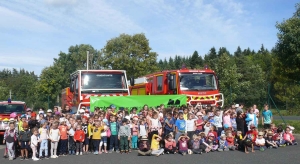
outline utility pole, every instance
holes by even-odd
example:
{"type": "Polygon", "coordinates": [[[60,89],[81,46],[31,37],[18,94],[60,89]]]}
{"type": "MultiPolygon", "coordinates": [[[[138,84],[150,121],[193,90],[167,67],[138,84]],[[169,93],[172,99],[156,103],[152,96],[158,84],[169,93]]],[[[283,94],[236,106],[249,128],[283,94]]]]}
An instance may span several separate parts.
{"type": "Polygon", "coordinates": [[[87,65],[87,70],[89,70],[89,51],[87,51],[87,62],[86,67],[87,65]]]}

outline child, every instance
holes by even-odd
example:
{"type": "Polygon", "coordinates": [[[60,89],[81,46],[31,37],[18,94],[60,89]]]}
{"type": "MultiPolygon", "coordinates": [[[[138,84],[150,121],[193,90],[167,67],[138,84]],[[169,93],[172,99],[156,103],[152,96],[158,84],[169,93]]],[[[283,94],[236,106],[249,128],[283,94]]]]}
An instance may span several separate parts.
{"type": "Polygon", "coordinates": [[[95,125],[96,126],[92,127],[92,140],[94,148],[94,154],[97,155],[100,153],[99,150],[100,148],[99,147],[101,139],[101,132],[104,128],[102,127],[100,122],[99,120],[95,120],[95,125]]]}
{"type": "Polygon", "coordinates": [[[227,139],[226,141],[226,136],[227,135],[223,134],[219,137],[219,146],[218,150],[219,152],[222,151],[229,151],[228,146],[227,139]]]}
{"type": "MultiPolygon", "coordinates": [[[[195,123],[194,115],[192,113],[188,113],[188,120],[186,120],[186,126],[187,136],[190,138],[192,138],[195,133],[196,128],[195,123]]],[[[188,145],[190,145],[189,143],[188,145]]]]}
{"type": "Polygon", "coordinates": [[[119,152],[118,137],[119,125],[116,121],[116,117],[115,115],[111,115],[110,118],[110,122],[109,126],[111,131],[110,141],[110,145],[109,149],[110,147],[109,153],[112,153],[114,149],[118,154],[119,152]]]}
{"type": "Polygon", "coordinates": [[[284,138],[283,130],[280,126],[277,130],[277,133],[273,136],[273,140],[275,140],[277,145],[280,147],[285,146],[286,146],[284,138]]]}
{"type": "Polygon", "coordinates": [[[28,124],[27,122],[23,122],[22,128],[23,126],[23,131],[20,132],[19,140],[19,144],[21,148],[21,155],[20,160],[24,160],[24,159],[28,160],[28,149],[30,149],[30,142],[32,133],[31,132],[29,129],[28,124]]]}
{"type": "MultiPolygon", "coordinates": [[[[148,137],[152,139],[152,137],[154,134],[161,135],[162,131],[162,127],[161,123],[158,118],[158,114],[157,112],[153,112],[153,116],[150,120],[149,128],[150,132],[148,137]]],[[[152,141],[151,139],[151,141],[150,144],[152,141]]]]}
{"type": "Polygon", "coordinates": [[[60,155],[65,156],[66,156],[67,149],[68,143],[68,128],[66,124],[66,120],[64,119],[63,118],[60,122],[60,125],[58,129],[59,129],[60,139],[60,155]]]}
{"type": "Polygon", "coordinates": [[[192,152],[195,154],[202,154],[202,150],[203,151],[200,147],[200,141],[201,137],[196,135],[195,133],[193,136],[193,140],[192,138],[191,143],[192,152]]]}
{"type": "Polygon", "coordinates": [[[150,146],[148,142],[148,138],[145,136],[144,135],[141,139],[139,146],[138,155],[143,156],[147,156],[151,155],[151,151],[150,146]]]}
{"type": "Polygon", "coordinates": [[[215,112],[214,121],[214,126],[216,126],[217,130],[217,135],[220,136],[221,135],[222,127],[222,121],[223,123],[221,111],[220,112],[219,110],[215,112]]]}
{"type": "Polygon", "coordinates": [[[276,126],[273,122],[270,126],[270,130],[271,129],[273,133],[276,133],[278,128],[276,126]]]}
{"type": "Polygon", "coordinates": [[[234,113],[231,114],[231,119],[232,129],[235,131],[237,131],[237,126],[236,119],[237,115],[234,113]]]}
{"type": "Polygon", "coordinates": [[[208,153],[209,152],[213,152],[217,150],[218,146],[217,142],[216,144],[215,135],[213,133],[209,133],[207,137],[208,137],[206,141],[204,142],[208,145],[205,146],[207,146],[205,151],[208,153]]]}
{"type": "Polygon", "coordinates": [[[76,130],[74,136],[74,141],[76,145],[76,155],[80,155],[78,154],[82,155],[83,149],[82,151],[83,147],[83,143],[85,139],[85,134],[83,130],[82,131],[82,127],[81,125],[77,125],[76,130]]]}
{"type": "Polygon", "coordinates": [[[138,140],[139,129],[137,124],[138,120],[138,116],[134,116],[133,119],[131,126],[132,131],[131,136],[132,134],[131,141],[132,147],[130,147],[134,150],[138,150],[137,144],[138,140]]]}
{"type": "Polygon", "coordinates": [[[178,138],[178,142],[179,146],[178,150],[180,154],[185,155],[188,153],[188,140],[191,139],[187,136],[183,134],[178,138]]]}
{"type": "Polygon", "coordinates": [[[203,127],[204,123],[202,116],[204,115],[200,112],[198,112],[197,115],[198,118],[195,122],[196,129],[195,133],[198,134],[203,131],[203,127]]]}
{"type": "Polygon", "coordinates": [[[290,128],[288,127],[287,126],[285,132],[283,136],[285,141],[287,145],[297,145],[297,143],[295,139],[295,138],[291,132],[290,134],[290,128]]]}
{"type": "Polygon", "coordinates": [[[292,126],[288,124],[287,123],[287,127],[291,128],[290,129],[290,133],[293,134],[292,131],[296,129],[292,126]]]}
{"type": "Polygon", "coordinates": [[[204,127],[204,131],[205,135],[209,135],[208,134],[211,128],[211,123],[209,122],[207,122],[204,127]]]}
{"type": "Polygon", "coordinates": [[[226,136],[227,145],[228,149],[234,151],[236,148],[235,143],[235,139],[232,134],[232,132],[228,132],[226,136]]]}
{"type": "Polygon", "coordinates": [[[47,126],[48,122],[43,122],[45,123],[41,125],[43,126],[39,129],[40,137],[39,136],[40,145],[39,156],[41,160],[43,154],[42,154],[44,150],[45,154],[45,159],[48,159],[48,138],[49,136],[47,126]]]}
{"type": "Polygon", "coordinates": [[[264,135],[264,131],[263,133],[262,131],[258,133],[258,137],[256,138],[255,143],[254,149],[257,150],[264,151],[266,148],[265,144],[266,142],[264,138],[263,139],[264,135]]]}
{"type": "Polygon", "coordinates": [[[144,116],[139,122],[139,137],[146,136],[148,137],[148,127],[146,122],[146,118],[144,116]]]}
{"type": "Polygon", "coordinates": [[[32,155],[32,159],[33,161],[37,161],[40,159],[36,157],[37,148],[38,144],[38,134],[39,136],[38,130],[39,129],[35,128],[33,130],[33,135],[31,137],[31,143],[32,155]]]}
{"type": "Polygon", "coordinates": [[[49,133],[49,137],[51,145],[50,154],[52,159],[53,158],[58,158],[57,153],[57,151],[58,143],[60,139],[60,132],[58,128],[58,122],[54,122],[52,125],[52,126],[49,133]]]}
{"type": "Polygon", "coordinates": [[[16,142],[17,138],[17,134],[15,128],[15,124],[12,122],[10,122],[9,125],[9,129],[6,130],[4,134],[3,143],[3,144],[6,143],[6,147],[8,151],[9,160],[13,160],[15,157],[15,152],[14,147],[15,147],[14,143],[16,142]]]}
{"type": "Polygon", "coordinates": [[[171,154],[169,153],[175,154],[176,152],[176,144],[175,140],[174,140],[172,135],[170,134],[169,134],[164,138],[167,138],[163,141],[165,141],[165,145],[164,152],[167,154],[171,154]]]}
{"type": "Polygon", "coordinates": [[[151,147],[151,151],[152,149],[151,154],[154,155],[159,156],[164,153],[164,149],[161,149],[159,146],[159,142],[160,142],[162,138],[158,135],[157,134],[153,134],[152,138],[151,147]]]}
{"type": "Polygon", "coordinates": [[[120,144],[121,154],[125,152],[126,153],[128,154],[129,146],[128,147],[128,142],[130,139],[131,133],[130,128],[127,124],[127,119],[124,118],[122,121],[122,125],[120,127],[118,134],[118,139],[120,140],[120,144]]]}
{"type": "Polygon", "coordinates": [[[245,153],[249,153],[248,151],[248,147],[251,147],[252,151],[252,152],[256,152],[254,151],[254,147],[253,143],[255,143],[257,134],[257,131],[255,129],[255,125],[251,124],[253,125],[250,125],[250,129],[246,134],[243,139],[244,140],[245,152],[245,153]]]}
{"type": "Polygon", "coordinates": [[[175,133],[176,131],[175,140],[177,142],[179,137],[181,136],[179,135],[186,133],[186,121],[184,119],[183,114],[181,111],[179,114],[179,119],[176,120],[175,125],[175,133]]]}
{"type": "Polygon", "coordinates": [[[83,153],[87,154],[89,146],[89,130],[88,132],[89,128],[88,129],[89,124],[87,122],[88,118],[84,116],[82,119],[82,125],[81,123],[82,127],[83,132],[84,130],[85,137],[84,137],[85,139],[83,143],[83,153]]]}
{"type": "Polygon", "coordinates": [[[173,132],[174,124],[174,122],[172,118],[172,114],[170,111],[167,115],[167,117],[164,122],[164,133],[166,137],[169,133],[173,132]]]}
{"type": "Polygon", "coordinates": [[[74,140],[74,135],[75,131],[74,129],[76,126],[75,122],[74,124],[74,119],[72,118],[69,119],[70,124],[68,126],[69,131],[68,132],[68,139],[69,155],[75,155],[75,151],[76,147],[74,140]]]}
{"type": "Polygon", "coordinates": [[[237,131],[237,134],[235,136],[235,144],[236,142],[235,146],[239,149],[237,150],[244,150],[243,145],[244,147],[243,142],[243,140],[242,131],[237,131]]]}
{"type": "Polygon", "coordinates": [[[274,140],[273,139],[273,135],[274,135],[272,131],[270,129],[267,133],[266,142],[266,146],[270,149],[274,148],[277,149],[278,147],[278,146],[274,140]]]}
{"type": "Polygon", "coordinates": [[[109,127],[107,126],[108,122],[108,121],[107,119],[103,119],[101,123],[101,125],[103,128],[103,130],[101,132],[101,137],[99,154],[103,153],[101,152],[108,153],[107,150],[107,132],[109,127]],[[102,145],[104,145],[104,149],[102,152],[102,145]]]}

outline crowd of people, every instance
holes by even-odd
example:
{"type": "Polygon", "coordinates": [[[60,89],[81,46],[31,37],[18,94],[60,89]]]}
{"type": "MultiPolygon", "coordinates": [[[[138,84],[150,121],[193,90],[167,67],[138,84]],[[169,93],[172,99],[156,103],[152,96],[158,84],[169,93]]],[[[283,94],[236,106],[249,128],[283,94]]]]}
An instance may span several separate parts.
{"type": "Polygon", "coordinates": [[[41,109],[35,112],[28,108],[25,114],[19,116],[15,113],[10,113],[9,125],[4,135],[3,143],[6,143],[6,150],[3,157],[13,160],[17,157],[21,160],[28,160],[30,156],[34,161],[43,159],[56,158],[60,156],[72,155],[76,155],[116,153],[127,154],[136,149],[138,155],[143,156],[151,155],[158,156],[165,154],[199,154],[217,151],[231,151],[238,150],[247,153],[257,150],[263,151],[267,149],[271,149],[289,145],[298,145],[291,131],[295,129],[288,125],[285,127],[273,124],[273,117],[268,105],[264,105],[264,109],[261,113],[255,105],[245,110],[243,104],[237,104],[230,107],[223,108],[203,106],[200,103],[195,106],[167,107],[161,105],[154,108],[149,108],[146,104],[140,109],[135,107],[128,109],[119,107],[117,111],[115,104],[106,109],[95,108],[93,112],[83,107],[77,113],[73,113],[68,105],[61,112],[56,106],[53,110],[49,109],[45,111],[41,109]],[[259,123],[263,125],[263,128],[258,128],[259,123]]]}

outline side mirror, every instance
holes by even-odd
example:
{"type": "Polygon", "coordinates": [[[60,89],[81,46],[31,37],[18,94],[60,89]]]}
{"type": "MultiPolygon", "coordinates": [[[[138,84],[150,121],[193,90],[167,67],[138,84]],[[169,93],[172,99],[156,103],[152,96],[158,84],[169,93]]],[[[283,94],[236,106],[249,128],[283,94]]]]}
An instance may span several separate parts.
{"type": "Polygon", "coordinates": [[[74,92],[74,79],[71,75],[70,80],[70,84],[69,89],[70,87],[70,92],[74,92]]]}
{"type": "Polygon", "coordinates": [[[134,77],[131,77],[130,80],[130,85],[133,86],[135,85],[134,77]]]}
{"type": "Polygon", "coordinates": [[[174,79],[174,75],[170,74],[168,74],[168,80],[169,90],[175,90],[174,79]]]}

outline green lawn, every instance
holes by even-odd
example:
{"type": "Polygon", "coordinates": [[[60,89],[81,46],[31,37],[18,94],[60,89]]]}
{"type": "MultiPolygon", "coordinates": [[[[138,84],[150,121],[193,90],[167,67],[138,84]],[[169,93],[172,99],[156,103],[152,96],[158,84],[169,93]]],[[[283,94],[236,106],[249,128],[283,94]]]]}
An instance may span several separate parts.
{"type": "MultiPolygon", "coordinates": [[[[293,134],[300,134],[300,121],[296,120],[285,120],[286,124],[288,125],[288,124],[294,127],[295,129],[293,132],[293,134]]],[[[274,120],[274,122],[277,128],[279,125],[283,125],[283,128],[287,127],[286,126],[282,120],[274,120]]],[[[260,123],[259,128],[260,129],[264,128],[263,127],[260,123]]]]}
{"type": "MultiPolygon", "coordinates": [[[[300,110],[299,112],[295,112],[291,114],[286,110],[279,110],[280,114],[283,116],[300,116],[300,110]]],[[[275,109],[271,109],[272,112],[274,116],[280,116],[277,110],[275,109]]]]}

